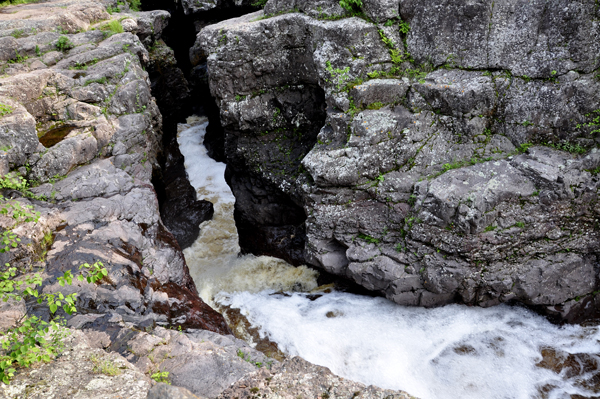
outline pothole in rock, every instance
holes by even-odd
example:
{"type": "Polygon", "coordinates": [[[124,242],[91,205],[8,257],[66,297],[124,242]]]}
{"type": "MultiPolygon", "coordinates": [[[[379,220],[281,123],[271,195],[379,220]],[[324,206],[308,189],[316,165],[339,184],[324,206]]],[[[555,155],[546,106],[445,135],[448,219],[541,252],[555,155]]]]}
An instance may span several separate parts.
{"type": "Polygon", "coordinates": [[[60,142],[70,133],[78,127],[66,125],[61,125],[61,126],[49,129],[49,130],[38,133],[38,137],[40,142],[44,147],[49,148],[55,145],[60,142]]]}

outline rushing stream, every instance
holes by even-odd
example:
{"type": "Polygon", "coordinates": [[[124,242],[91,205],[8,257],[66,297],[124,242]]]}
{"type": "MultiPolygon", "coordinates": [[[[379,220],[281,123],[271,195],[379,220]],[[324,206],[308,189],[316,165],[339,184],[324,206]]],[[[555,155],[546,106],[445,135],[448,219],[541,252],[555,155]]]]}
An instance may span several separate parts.
{"type": "Polygon", "coordinates": [[[522,308],[499,306],[487,309],[454,305],[431,309],[398,306],[388,300],[317,289],[316,272],[304,267],[294,268],[283,261],[270,257],[238,256],[239,248],[233,213],[234,198],[224,179],[225,165],[210,159],[202,143],[208,121],[200,117],[190,117],[187,124],[179,125],[178,140],[191,183],[197,190],[199,199],[207,199],[215,205],[215,218],[202,224],[200,236],[193,246],[183,252],[203,300],[217,308],[225,306],[239,310],[251,323],[288,355],[298,355],[314,363],[328,367],[335,373],[344,377],[385,388],[404,390],[422,399],[465,398],[491,399],[496,398],[593,398],[600,392],[600,332],[598,327],[554,326],[542,317],[522,308]]]}

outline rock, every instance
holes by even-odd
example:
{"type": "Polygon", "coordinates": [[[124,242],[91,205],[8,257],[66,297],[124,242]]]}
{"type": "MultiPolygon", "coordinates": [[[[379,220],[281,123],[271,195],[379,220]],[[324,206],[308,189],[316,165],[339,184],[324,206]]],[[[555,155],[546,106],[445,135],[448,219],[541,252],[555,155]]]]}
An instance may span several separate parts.
{"type": "Polygon", "coordinates": [[[400,13],[402,18],[410,23],[411,29],[407,38],[408,49],[418,63],[429,61],[435,66],[446,64],[472,69],[495,69],[510,70],[513,75],[540,78],[552,77],[552,70],[561,75],[571,70],[579,70],[589,73],[598,67],[598,61],[591,55],[598,52],[600,29],[594,22],[594,3],[576,3],[560,0],[556,0],[549,4],[542,2],[521,4],[510,1],[497,2],[483,1],[476,4],[438,0],[426,4],[410,0],[401,2],[400,13]],[[563,46],[564,39],[569,41],[569,46],[563,46]]]}
{"type": "MultiPolygon", "coordinates": [[[[0,140],[6,148],[4,158],[11,169],[26,165],[18,171],[28,180],[39,184],[27,195],[37,198],[30,201],[17,191],[3,193],[40,212],[40,221],[15,225],[13,218],[2,216],[0,223],[4,229],[11,228],[23,244],[1,256],[4,263],[23,268],[39,267],[45,270],[44,292],[66,291],[79,293],[78,309],[91,315],[113,312],[127,322],[141,326],[151,323],[209,329],[229,334],[225,320],[199,298],[177,241],[161,222],[156,193],[151,183],[161,150],[162,118],[150,91],[150,79],[144,67],[149,61],[148,51],[138,36],[131,33],[108,35],[99,30],[86,30],[100,19],[109,19],[104,7],[83,0],[14,6],[18,12],[0,16],[0,29],[38,26],[38,31],[16,39],[18,53],[52,63],[51,67],[31,70],[34,63],[0,63],[0,69],[8,71],[0,80],[0,100],[10,111],[0,117],[0,140]],[[70,269],[76,275],[82,263],[103,262],[109,275],[99,284],[78,283],[68,288],[61,288],[54,277],[70,269]],[[85,26],[83,32],[59,34],[51,31],[69,19],[75,26],[85,26]],[[70,44],[62,48],[58,45],[61,36],[70,44]],[[47,20],[40,22],[42,8],[47,11],[47,20]],[[31,16],[25,20],[14,18],[21,13],[31,16]],[[5,67],[18,64],[23,68],[11,69],[5,67]]],[[[158,39],[168,19],[168,12],[155,12],[127,14],[138,26],[137,34],[145,41],[158,39]]],[[[44,309],[36,308],[36,312],[44,314],[44,309]]]]}
{"type": "Polygon", "coordinates": [[[268,1],[265,11],[203,27],[189,56],[194,63],[206,61],[210,89],[219,106],[228,167],[227,177],[236,197],[236,214],[242,247],[257,254],[270,253],[299,264],[305,261],[339,276],[346,277],[402,305],[436,306],[456,302],[486,306],[516,301],[569,320],[596,313],[571,304],[576,297],[593,307],[598,277],[590,266],[597,262],[600,233],[594,220],[598,218],[598,122],[594,121],[600,111],[597,50],[599,33],[593,3],[579,4],[555,1],[551,10],[541,3],[470,2],[365,1],[362,9],[370,19],[347,18],[330,2],[268,1]],[[293,122],[286,108],[292,98],[312,97],[312,109],[293,104],[291,115],[305,115],[314,122],[302,129],[311,133],[300,141],[288,140],[293,122]]]}
{"type": "Polygon", "coordinates": [[[295,357],[275,366],[270,370],[263,368],[242,378],[218,396],[219,399],[248,398],[259,396],[265,398],[280,398],[282,394],[286,397],[295,398],[300,396],[315,398],[327,397],[340,398],[378,398],[410,399],[414,397],[402,391],[385,390],[374,386],[369,386],[341,378],[332,374],[328,368],[312,364],[299,357],[295,357]]]}
{"type": "Polygon", "coordinates": [[[7,398],[46,398],[50,396],[57,397],[82,398],[103,397],[125,397],[135,399],[145,399],[150,386],[150,379],[139,371],[130,363],[117,353],[107,353],[100,349],[95,349],[90,346],[83,332],[75,330],[66,330],[68,335],[63,341],[65,346],[61,355],[54,362],[42,364],[35,368],[23,370],[15,376],[10,385],[2,384],[0,388],[0,394],[7,398]]]}
{"type": "Polygon", "coordinates": [[[177,387],[163,383],[158,383],[148,391],[147,399],[196,399],[200,397],[194,395],[185,388],[177,387]]]}
{"type": "Polygon", "coordinates": [[[208,331],[194,330],[188,330],[184,333],[164,329],[159,327],[150,333],[141,333],[123,329],[119,334],[125,338],[123,355],[136,365],[143,372],[151,374],[158,370],[162,372],[168,372],[169,380],[172,384],[184,388],[201,397],[215,397],[237,380],[260,367],[270,367],[278,362],[272,359],[268,359],[265,355],[250,347],[245,342],[230,336],[223,336],[208,331]]]}

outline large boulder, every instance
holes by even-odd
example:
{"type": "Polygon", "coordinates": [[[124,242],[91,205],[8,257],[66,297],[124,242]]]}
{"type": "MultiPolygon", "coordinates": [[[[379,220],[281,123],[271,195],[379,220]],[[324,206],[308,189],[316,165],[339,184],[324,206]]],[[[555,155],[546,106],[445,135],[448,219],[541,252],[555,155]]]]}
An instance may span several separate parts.
{"type": "Polygon", "coordinates": [[[266,234],[256,235],[267,227],[289,232],[277,242],[305,236],[303,261],[358,282],[400,304],[430,306],[459,302],[484,306],[517,301],[572,322],[585,313],[598,289],[597,263],[600,240],[597,206],[600,129],[600,82],[598,76],[599,12],[593,1],[551,3],[436,1],[364,2],[365,19],[350,17],[330,4],[270,0],[261,12],[207,26],[200,33],[190,59],[206,58],[211,91],[220,108],[230,180],[236,198],[236,218],[251,238],[255,252],[276,254],[283,249],[266,234]],[[324,108],[326,113],[301,129],[305,138],[298,141],[288,140],[295,122],[310,116],[310,111],[281,98],[284,92],[299,98],[323,91],[313,99],[312,109],[324,108]],[[295,230],[284,230],[293,222],[282,219],[282,209],[291,202],[305,211],[285,211],[285,218],[294,216],[295,230]],[[289,163],[281,153],[294,155],[289,163]]]}

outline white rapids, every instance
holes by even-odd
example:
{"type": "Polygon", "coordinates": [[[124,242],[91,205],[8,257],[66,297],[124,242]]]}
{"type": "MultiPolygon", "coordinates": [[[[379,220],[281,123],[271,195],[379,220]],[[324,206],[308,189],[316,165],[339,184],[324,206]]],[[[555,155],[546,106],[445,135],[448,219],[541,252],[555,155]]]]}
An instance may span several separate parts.
{"type": "Polygon", "coordinates": [[[270,257],[238,256],[239,249],[237,232],[233,218],[234,197],[224,179],[225,165],[210,159],[202,143],[208,122],[206,118],[192,117],[179,126],[178,140],[190,181],[198,193],[198,199],[207,199],[215,205],[215,218],[202,224],[200,235],[195,243],[183,252],[203,300],[212,305],[225,305],[239,309],[251,323],[288,355],[298,355],[314,363],[328,367],[335,373],[344,377],[385,388],[404,390],[421,399],[469,398],[488,399],[560,399],[598,396],[600,373],[600,330],[596,327],[569,326],[559,327],[551,324],[544,318],[525,309],[503,306],[485,309],[455,305],[434,309],[403,307],[382,298],[371,298],[340,292],[323,293],[316,299],[305,294],[317,288],[316,273],[306,267],[295,268],[283,261],[270,257]],[[553,370],[538,365],[552,363],[560,365],[553,370]],[[280,295],[280,291],[302,291],[280,295]]]}

